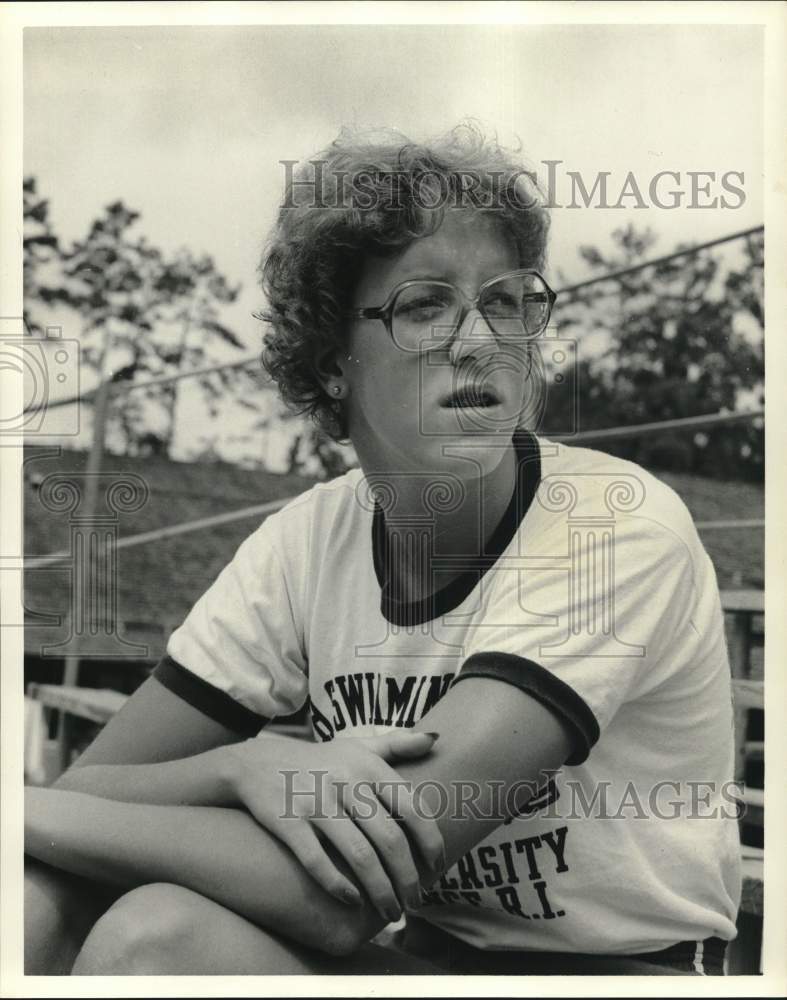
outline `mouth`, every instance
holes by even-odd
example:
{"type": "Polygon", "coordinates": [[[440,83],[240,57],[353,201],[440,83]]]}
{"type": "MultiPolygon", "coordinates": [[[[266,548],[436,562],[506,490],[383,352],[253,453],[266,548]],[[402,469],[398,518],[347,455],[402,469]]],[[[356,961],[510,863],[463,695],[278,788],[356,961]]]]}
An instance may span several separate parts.
{"type": "Polygon", "coordinates": [[[474,408],[472,409],[487,408],[499,405],[501,401],[495,391],[487,386],[469,384],[456,389],[441,400],[440,407],[455,409],[474,408]]]}

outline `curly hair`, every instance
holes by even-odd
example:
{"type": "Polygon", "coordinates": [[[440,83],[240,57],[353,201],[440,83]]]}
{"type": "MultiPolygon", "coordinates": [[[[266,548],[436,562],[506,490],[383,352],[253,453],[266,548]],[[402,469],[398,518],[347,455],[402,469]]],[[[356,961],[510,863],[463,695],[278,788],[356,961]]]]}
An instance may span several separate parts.
{"type": "Polygon", "coordinates": [[[358,132],[344,129],[329,147],[295,169],[294,161],[283,161],[290,169],[283,202],[259,267],[267,308],[257,315],[268,325],[261,362],[290,409],[311,416],[322,430],[337,441],[347,437],[343,407],[327,395],[317,375],[314,360],[327,349],[345,347],[345,317],[367,256],[394,256],[415,240],[436,233],[449,208],[464,208],[495,214],[514,239],[521,267],[541,268],[545,258],[549,217],[533,173],[525,170],[512,153],[500,146],[495,138],[487,138],[475,124],[464,122],[430,145],[419,145],[392,130],[358,132]]]}

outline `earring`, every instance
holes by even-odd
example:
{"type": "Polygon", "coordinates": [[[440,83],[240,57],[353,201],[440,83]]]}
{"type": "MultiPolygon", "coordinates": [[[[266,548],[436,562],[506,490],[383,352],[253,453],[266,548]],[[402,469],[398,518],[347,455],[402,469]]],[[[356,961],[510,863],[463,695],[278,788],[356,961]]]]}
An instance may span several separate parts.
{"type": "Polygon", "coordinates": [[[331,388],[332,393],[336,396],[340,395],[342,391],[341,387],[337,385],[333,385],[331,388]]]}

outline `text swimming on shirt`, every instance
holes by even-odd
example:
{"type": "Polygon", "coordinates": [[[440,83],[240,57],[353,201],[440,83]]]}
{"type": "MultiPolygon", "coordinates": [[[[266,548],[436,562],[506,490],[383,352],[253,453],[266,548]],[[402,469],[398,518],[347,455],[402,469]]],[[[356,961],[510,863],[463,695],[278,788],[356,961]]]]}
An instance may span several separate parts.
{"type": "Polygon", "coordinates": [[[399,678],[370,671],[361,671],[338,675],[324,682],[323,687],[331,707],[324,710],[311,698],[310,708],[314,732],[322,741],[329,741],[342,731],[362,726],[378,726],[410,728],[443,697],[455,676],[453,672],[428,675],[411,675],[399,678]]]}

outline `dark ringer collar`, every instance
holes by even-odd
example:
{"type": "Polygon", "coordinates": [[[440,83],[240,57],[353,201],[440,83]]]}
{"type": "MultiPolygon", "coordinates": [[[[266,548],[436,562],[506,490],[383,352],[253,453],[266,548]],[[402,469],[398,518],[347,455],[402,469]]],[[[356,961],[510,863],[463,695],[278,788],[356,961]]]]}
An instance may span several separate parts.
{"type": "MultiPolygon", "coordinates": [[[[381,589],[381,613],[386,620],[395,626],[415,626],[431,621],[456,609],[468,596],[510,543],[531,505],[541,477],[540,451],[537,439],[529,431],[517,431],[513,438],[517,456],[517,471],[515,488],[507,508],[480,557],[469,555],[461,561],[463,569],[460,575],[424,599],[410,602],[398,599],[395,593],[396,576],[391,571],[391,546],[386,536],[384,512],[376,502],[372,522],[372,547],[375,573],[381,589]]],[[[441,575],[438,558],[434,576],[438,582],[441,575]]],[[[443,571],[443,575],[456,573],[455,562],[453,568],[443,571]]]]}

